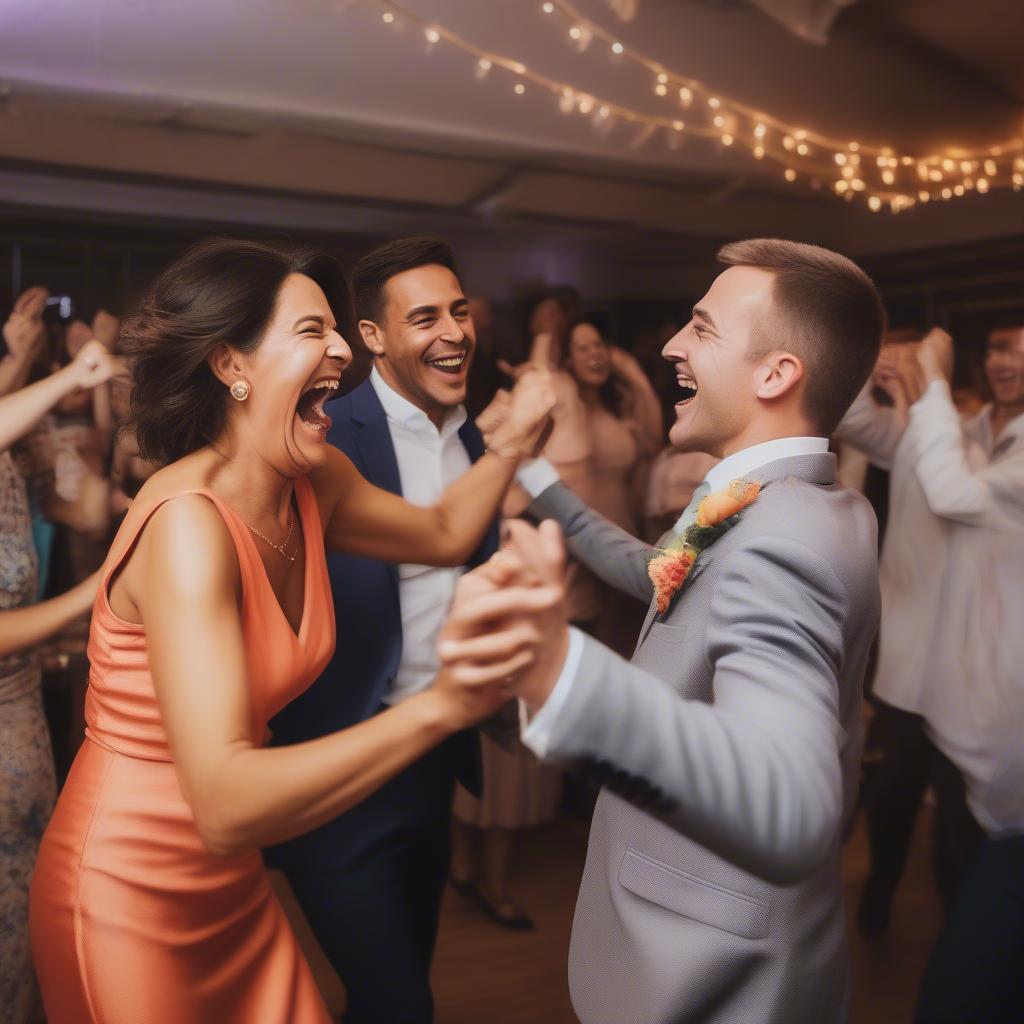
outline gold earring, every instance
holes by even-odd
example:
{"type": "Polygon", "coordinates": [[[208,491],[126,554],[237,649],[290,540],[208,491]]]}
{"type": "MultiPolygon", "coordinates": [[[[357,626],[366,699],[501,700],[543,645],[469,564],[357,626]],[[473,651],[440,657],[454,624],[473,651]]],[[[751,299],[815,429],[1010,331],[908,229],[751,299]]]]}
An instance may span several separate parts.
{"type": "Polygon", "coordinates": [[[230,386],[230,394],[236,401],[243,402],[249,397],[250,391],[250,385],[243,379],[238,379],[230,386]]]}

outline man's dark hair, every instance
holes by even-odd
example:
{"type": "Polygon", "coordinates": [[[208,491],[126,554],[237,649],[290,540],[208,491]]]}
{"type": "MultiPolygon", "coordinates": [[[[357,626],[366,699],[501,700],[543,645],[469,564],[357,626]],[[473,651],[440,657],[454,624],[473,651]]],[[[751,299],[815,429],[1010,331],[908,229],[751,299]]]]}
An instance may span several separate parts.
{"type": "Polygon", "coordinates": [[[763,269],[774,274],[772,316],[755,326],[750,356],[755,359],[772,351],[787,350],[802,360],[806,372],[805,413],[823,433],[831,434],[872,372],[880,350],[886,319],[880,295],[870,277],[847,257],[817,246],[778,239],[753,239],[726,244],[718,253],[718,261],[727,267],[748,266],[763,269]]]}
{"type": "Polygon", "coordinates": [[[379,323],[382,317],[384,306],[384,289],[388,280],[397,274],[423,266],[439,265],[447,268],[457,275],[454,253],[447,243],[437,238],[426,236],[415,236],[395,240],[378,247],[360,259],[354,268],[351,276],[356,318],[379,323]]]}
{"type": "Polygon", "coordinates": [[[247,353],[259,346],[274,313],[282,285],[290,274],[304,274],[321,287],[339,323],[344,325],[349,313],[349,293],[339,264],[328,255],[309,249],[287,249],[255,241],[211,237],[192,246],[154,281],[137,307],[127,318],[121,333],[120,349],[133,365],[130,422],[143,457],[161,463],[170,463],[218,439],[226,424],[230,393],[208,366],[208,357],[222,343],[247,353]]]}

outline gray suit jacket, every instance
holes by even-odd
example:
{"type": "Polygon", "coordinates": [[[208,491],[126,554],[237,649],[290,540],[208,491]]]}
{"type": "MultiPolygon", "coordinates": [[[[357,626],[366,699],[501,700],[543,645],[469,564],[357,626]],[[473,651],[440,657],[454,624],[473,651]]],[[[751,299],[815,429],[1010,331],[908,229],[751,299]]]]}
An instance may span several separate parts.
{"type": "MultiPolygon", "coordinates": [[[[841,840],[857,791],[862,681],[879,614],[875,516],[864,498],[835,484],[835,458],[826,454],[783,458],[748,475],[765,483],[760,499],[697,562],[682,594],[661,622],[650,610],[631,664],[587,637],[574,685],[553,724],[546,756],[576,768],[603,785],[594,816],[570,949],[570,985],[574,1008],[583,1024],[832,1024],[846,1019],[850,985],[840,878],[841,840]]],[[[570,551],[613,586],[646,600],[653,598],[646,565],[653,550],[589,510],[559,483],[539,495],[530,512],[562,523],[570,551]]]]}

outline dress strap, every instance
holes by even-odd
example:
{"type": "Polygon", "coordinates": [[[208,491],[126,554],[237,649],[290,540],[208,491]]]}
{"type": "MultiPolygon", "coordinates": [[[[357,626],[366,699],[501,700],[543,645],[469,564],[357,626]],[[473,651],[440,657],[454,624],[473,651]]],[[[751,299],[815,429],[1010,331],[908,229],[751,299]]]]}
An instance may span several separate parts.
{"type": "Polygon", "coordinates": [[[109,586],[112,578],[123,565],[132,552],[143,530],[157,510],[170,501],[192,494],[200,495],[211,501],[219,511],[234,541],[242,581],[243,593],[249,591],[253,570],[252,557],[259,557],[249,551],[245,525],[227,503],[207,489],[193,488],[165,495],[157,499],[134,515],[135,509],[130,510],[112,546],[102,571],[101,579],[97,601],[102,600],[113,614],[109,601],[109,586]]]}

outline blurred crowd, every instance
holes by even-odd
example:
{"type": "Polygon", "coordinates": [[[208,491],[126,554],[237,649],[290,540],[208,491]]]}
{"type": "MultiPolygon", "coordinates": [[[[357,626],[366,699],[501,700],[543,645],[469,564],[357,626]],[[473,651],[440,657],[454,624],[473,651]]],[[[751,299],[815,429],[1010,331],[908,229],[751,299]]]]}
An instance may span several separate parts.
{"type": "MultiPolygon", "coordinates": [[[[844,483],[867,492],[884,528],[880,557],[884,615],[869,695],[862,801],[868,817],[872,864],[857,923],[868,936],[885,931],[920,807],[929,788],[936,800],[933,852],[940,897],[952,916],[929,973],[942,973],[979,939],[972,921],[993,873],[1022,865],[1019,851],[1007,859],[1007,843],[1024,843],[1024,711],[1019,690],[1020,630],[1013,627],[1024,583],[1024,327],[1010,325],[989,335],[980,387],[954,386],[954,340],[942,331],[890,331],[870,385],[851,408],[834,441],[844,483]]],[[[130,433],[123,429],[130,389],[128,370],[118,355],[119,320],[105,309],[78,319],[71,298],[39,286],[20,294],[4,323],[0,392],[0,1021],[30,1021],[34,1010],[27,933],[27,893],[35,851],[54,801],[57,781],[81,739],[88,616],[106,549],[135,492],[157,467],[142,460],[130,433]]],[[[569,486],[620,528],[654,543],[670,528],[715,459],[666,447],[667,422],[677,395],[674,376],[659,371],[656,352],[631,351],[609,332],[607,315],[587,312],[573,288],[553,287],[529,301],[518,331],[502,331],[493,305],[481,295],[470,298],[477,343],[466,405],[471,416],[483,416],[526,363],[541,362],[553,370],[558,402],[545,454],[569,486]]],[[[503,927],[530,928],[530,917],[508,892],[508,867],[517,831],[549,820],[561,811],[587,813],[589,796],[520,747],[511,751],[484,737],[485,792],[481,799],[458,794],[452,883],[483,894],[482,906],[503,927]]],[[[571,569],[570,599],[574,622],[628,658],[645,610],[577,565],[571,569]]],[[[369,373],[370,354],[353,338],[355,360],[344,385],[349,391],[369,373]]],[[[514,488],[503,512],[522,514],[530,499],[514,488]]]]}

